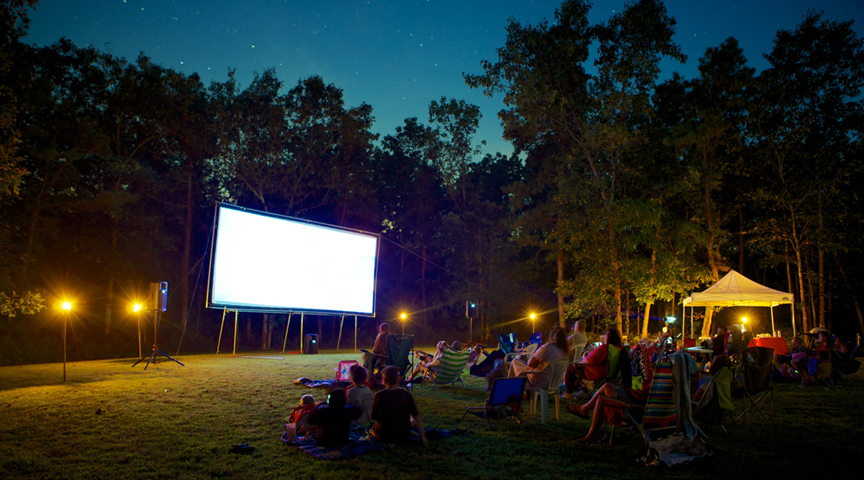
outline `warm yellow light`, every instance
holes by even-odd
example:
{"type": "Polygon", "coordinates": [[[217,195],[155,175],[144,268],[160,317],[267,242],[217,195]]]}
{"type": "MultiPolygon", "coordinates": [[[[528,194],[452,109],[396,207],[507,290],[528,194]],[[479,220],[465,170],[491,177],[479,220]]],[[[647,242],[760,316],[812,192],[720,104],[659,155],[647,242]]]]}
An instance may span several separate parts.
{"type": "Polygon", "coordinates": [[[67,301],[63,301],[61,305],[61,309],[67,311],[71,311],[72,307],[72,303],[67,301]]]}
{"type": "Polygon", "coordinates": [[[530,315],[530,319],[533,320],[536,318],[536,314],[535,313],[531,313],[530,315]]]}
{"type": "Polygon", "coordinates": [[[742,323],[746,323],[748,321],[747,317],[742,317],[742,323]]]}
{"type": "Polygon", "coordinates": [[[142,310],[142,305],[135,303],[132,307],[132,311],[136,313],[142,310]]]}
{"type": "Polygon", "coordinates": [[[401,313],[400,317],[404,322],[407,318],[407,314],[405,313],[401,313]]]}

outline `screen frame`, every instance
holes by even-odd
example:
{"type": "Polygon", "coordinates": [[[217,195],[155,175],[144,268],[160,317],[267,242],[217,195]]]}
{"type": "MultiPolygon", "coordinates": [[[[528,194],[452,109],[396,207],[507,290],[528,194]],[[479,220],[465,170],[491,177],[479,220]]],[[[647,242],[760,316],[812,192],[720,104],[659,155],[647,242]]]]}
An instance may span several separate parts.
{"type": "Polygon", "coordinates": [[[227,203],[217,202],[214,206],[214,217],[209,244],[210,254],[207,288],[205,299],[205,308],[243,312],[272,313],[282,314],[301,313],[323,315],[350,315],[374,318],[376,314],[377,301],[378,267],[381,244],[381,235],[356,229],[328,224],[320,222],[262,211],[227,203]],[[221,208],[239,211],[250,214],[264,216],[323,229],[369,237],[375,239],[375,259],[373,268],[372,313],[366,312],[329,309],[294,308],[287,308],[276,306],[255,306],[226,302],[215,302],[213,298],[213,289],[216,241],[218,237],[219,219],[221,208]]]}

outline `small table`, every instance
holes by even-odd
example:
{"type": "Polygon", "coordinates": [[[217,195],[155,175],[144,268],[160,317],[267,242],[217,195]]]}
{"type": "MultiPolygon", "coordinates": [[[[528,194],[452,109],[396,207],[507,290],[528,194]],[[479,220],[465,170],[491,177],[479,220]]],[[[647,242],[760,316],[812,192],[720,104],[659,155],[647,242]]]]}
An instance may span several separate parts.
{"type": "Polygon", "coordinates": [[[708,348],[699,346],[685,348],[684,350],[694,356],[700,355],[701,359],[700,370],[704,371],[705,364],[711,359],[713,352],[712,348],[708,348]]]}
{"type": "Polygon", "coordinates": [[[772,348],[776,354],[785,355],[789,354],[785,338],[781,337],[755,337],[749,346],[754,346],[772,348]]]}

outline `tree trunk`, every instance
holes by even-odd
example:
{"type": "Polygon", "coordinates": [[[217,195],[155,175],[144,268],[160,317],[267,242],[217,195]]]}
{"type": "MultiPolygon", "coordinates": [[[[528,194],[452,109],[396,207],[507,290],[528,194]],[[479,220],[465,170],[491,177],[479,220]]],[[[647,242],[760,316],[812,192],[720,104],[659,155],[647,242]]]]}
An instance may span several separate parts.
{"type": "Polygon", "coordinates": [[[862,314],[862,309],[858,301],[857,297],[851,287],[839,260],[835,255],[835,261],[842,276],[845,284],[850,295],[853,300],[859,324],[860,331],[864,334],[864,314],[862,314]]]}
{"type": "MultiPolygon", "coordinates": [[[[184,223],[184,229],[183,248],[181,264],[181,273],[184,275],[180,285],[181,302],[180,315],[181,321],[185,322],[188,316],[189,302],[189,293],[188,270],[190,266],[192,225],[193,211],[192,200],[193,196],[192,183],[192,171],[191,167],[187,173],[186,192],[186,209],[184,223]]],[[[199,328],[196,321],[195,331],[198,332],[199,328]]]]}
{"type": "MultiPolygon", "coordinates": [[[[624,293],[625,300],[625,304],[626,320],[624,324],[625,331],[621,333],[627,338],[630,333],[630,325],[631,321],[630,310],[630,291],[626,290],[624,293]]],[[[637,317],[637,324],[638,322],[638,315],[637,317]]]]}
{"type": "MultiPolygon", "coordinates": [[[[744,229],[743,210],[743,206],[739,205],[738,209],[739,219],[739,273],[744,274],[744,229]]],[[[758,265],[757,267],[757,273],[758,271],[758,265]]]]}
{"type": "Polygon", "coordinates": [[[822,215],[822,196],[820,191],[818,196],[819,222],[818,262],[818,267],[819,275],[817,280],[818,284],[818,318],[820,327],[826,328],[825,289],[824,253],[823,245],[824,241],[823,232],[824,225],[822,215]]]}
{"type": "Polygon", "coordinates": [[[648,336],[648,328],[650,313],[651,306],[653,305],[653,302],[647,302],[645,305],[645,311],[643,319],[642,334],[643,338],[648,336]]]}
{"type": "Polygon", "coordinates": [[[557,294],[558,308],[559,324],[562,328],[566,328],[565,309],[565,304],[562,292],[564,280],[564,258],[563,249],[559,247],[557,254],[557,294]]]}
{"type": "Polygon", "coordinates": [[[426,283],[426,246],[424,241],[422,247],[421,282],[421,301],[423,316],[423,326],[424,338],[426,337],[428,328],[427,313],[426,283]]]}
{"type": "Polygon", "coordinates": [[[112,220],[111,225],[111,251],[109,255],[108,274],[108,280],[106,288],[105,324],[105,328],[104,331],[106,335],[111,333],[114,297],[114,287],[116,263],[117,229],[112,220]]]}
{"type": "Polygon", "coordinates": [[[705,316],[702,327],[702,332],[701,337],[710,337],[711,333],[714,311],[714,307],[706,307],[705,316]]]}

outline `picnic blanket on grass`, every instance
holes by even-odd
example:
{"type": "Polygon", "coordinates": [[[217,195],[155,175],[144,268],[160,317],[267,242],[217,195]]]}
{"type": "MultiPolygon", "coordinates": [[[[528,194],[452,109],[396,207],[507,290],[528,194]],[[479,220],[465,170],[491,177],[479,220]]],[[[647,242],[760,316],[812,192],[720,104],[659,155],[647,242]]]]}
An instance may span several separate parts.
{"type": "MultiPolygon", "coordinates": [[[[365,454],[370,451],[391,449],[390,445],[379,442],[366,434],[365,430],[362,426],[352,427],[349,436],[349,444],[336,448],[318,447],[315,433],[302,437],[297,437],[292,440],[288,432],[284,432],[280,439],[285,445],[294,447],[320,460],[331,460],[349,458],[365,454]]],[[[442,429],[426,428],[425,432],[428,440],[440,438],[447,438],[455,434],[470,435],[472,432],[459,429],[449,430],[442,429]]],[[[419,437],[412,436],[411,443],[421,444],[419,437]]]]}
{"type": "Polygon", "coordinates": [[[331,389],[340,388],[344,389],[351,385],[350,382],[335,380],[337,379],[316,380],[312,380],[306,377],[302,377],[297,379],[292,382],[296,385],[303,385],[312,388],[324,388],[331,389]]]}

